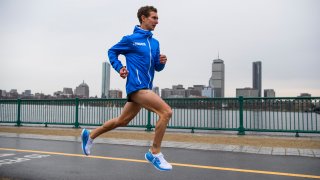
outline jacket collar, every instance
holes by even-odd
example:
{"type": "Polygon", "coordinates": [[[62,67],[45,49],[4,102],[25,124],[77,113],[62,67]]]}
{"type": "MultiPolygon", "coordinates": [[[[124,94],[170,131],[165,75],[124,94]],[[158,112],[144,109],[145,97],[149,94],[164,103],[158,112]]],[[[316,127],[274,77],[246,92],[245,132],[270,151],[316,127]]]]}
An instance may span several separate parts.
{"type": "Polygon", "coordinates": [[[139,25],[136,25],[134,29],[134,33],[138,33],[148,37],[152,37],[152,35],[153,35],[151,31],[146,30],[142,29],[139,25]]]}

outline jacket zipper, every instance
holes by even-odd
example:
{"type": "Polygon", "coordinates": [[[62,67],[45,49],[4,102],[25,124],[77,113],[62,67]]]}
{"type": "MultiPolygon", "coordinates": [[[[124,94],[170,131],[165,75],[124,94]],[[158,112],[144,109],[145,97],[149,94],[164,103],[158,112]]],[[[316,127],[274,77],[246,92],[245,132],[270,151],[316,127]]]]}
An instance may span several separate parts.
{"type": "Polygon", "coordinates": [[[151,78],[150,71],[151,67],[151,63],[152,57],[151,48],[150,44],[149,37],[147,39],[149,48],[149,52],[150,58],[149,57],[150,61],[148,73],[149,79],[148,88],[150,88],[151,78]]]}

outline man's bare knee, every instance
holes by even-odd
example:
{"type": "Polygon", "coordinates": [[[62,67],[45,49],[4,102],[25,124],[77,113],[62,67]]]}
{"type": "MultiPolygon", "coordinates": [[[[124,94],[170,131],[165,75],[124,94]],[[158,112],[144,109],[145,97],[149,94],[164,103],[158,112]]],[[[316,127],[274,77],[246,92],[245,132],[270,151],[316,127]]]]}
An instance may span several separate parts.
{"type": "Polygon", "coordinates": [[[172,116],[172,112],[171,108],[166,108],[165,111],[164,109],[160,115],[161,118],[167,121],[169,121],[172,116]]]}
{"type": "Polygon", "coordinates": [[[168,108],[168,110],[166,112],[167,117],[170,119],[171,118],[173,113],[171,108],[168,108]]]}

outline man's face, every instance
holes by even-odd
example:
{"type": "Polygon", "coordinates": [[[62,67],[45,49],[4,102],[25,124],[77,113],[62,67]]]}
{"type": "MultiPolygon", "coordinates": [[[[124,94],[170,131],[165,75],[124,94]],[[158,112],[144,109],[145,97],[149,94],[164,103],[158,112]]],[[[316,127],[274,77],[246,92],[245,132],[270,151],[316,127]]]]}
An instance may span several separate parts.
{"type": "Polygon", "coordinates": [[[158,17],[157,13],[152,11],[152,13],[151,11],[149,17],[142,16],[142,22],[141,27],[145,28],[147,30],[153,31],[158,23],[158,17]]]}

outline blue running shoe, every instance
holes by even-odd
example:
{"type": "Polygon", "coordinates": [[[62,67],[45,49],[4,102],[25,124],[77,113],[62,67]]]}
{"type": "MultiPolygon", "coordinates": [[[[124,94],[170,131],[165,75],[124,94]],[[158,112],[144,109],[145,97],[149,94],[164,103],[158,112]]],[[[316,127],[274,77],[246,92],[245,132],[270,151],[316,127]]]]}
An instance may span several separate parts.
{"type": "Polygon", "coordinates": [[[82,150],[84,154],[88,156],[89,154],[90,156],[90,150],[93,144],[92,140],[91,142],[89,136],[90,135],[90,131],[86,129],[83,129],[81,134],[82,146],[82,150]]]}
{"type": "Polygon", "coordinates": [[[155,168],[161,171],[168,171],[172,170],[172,165],[167,162],[164,158],[164,155],[160,152],[159,154],[155,155],[153,155],[149,150],[145,155],[145,159],[154,165],[155,168]]]}

